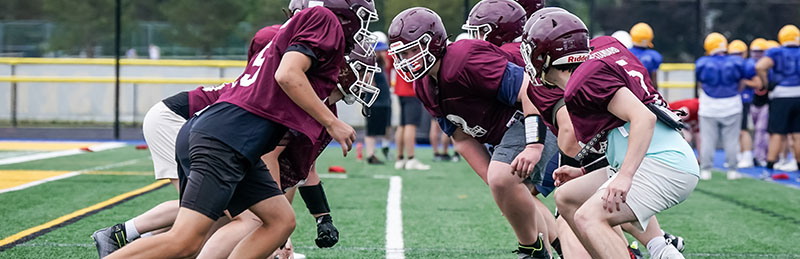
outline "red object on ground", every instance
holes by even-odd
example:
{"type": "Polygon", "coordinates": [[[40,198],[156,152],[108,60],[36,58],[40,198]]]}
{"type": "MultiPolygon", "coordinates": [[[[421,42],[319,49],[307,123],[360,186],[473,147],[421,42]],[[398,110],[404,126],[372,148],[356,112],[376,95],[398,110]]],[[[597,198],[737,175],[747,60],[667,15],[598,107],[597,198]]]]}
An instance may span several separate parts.
{"type": "Polygon", "coordinates": [[[361,160],[363,159],[363,155],[362,150],[363,152],[363,146],[360,142],[356,144],[357,160],[361,160]]]}
{"type": "Polygon", "coordinates": [[[328,171],[331,173],[346,173],[346,170],[341,166],[330,166],[328,171]]]}
{"type": "Polygon", "coordinates": [[[775,180],[788,180],[790,178],[788,174],[786,173],[781,173],[777,174],[773,174],[772,177],[775,180]]]}
{"type": "Polygon", "coordinates": [[[93,150],[92,150],[88,147],[81,147],[80,150],[83,151],[89,152],[93,152],[93,150]]]}
{"type": "Polygon", "coordinates": [[[140,145],[138,145],[135,147],[137,150],[144,149],[148,149],[148,145],[144,144],[140,145]]]}

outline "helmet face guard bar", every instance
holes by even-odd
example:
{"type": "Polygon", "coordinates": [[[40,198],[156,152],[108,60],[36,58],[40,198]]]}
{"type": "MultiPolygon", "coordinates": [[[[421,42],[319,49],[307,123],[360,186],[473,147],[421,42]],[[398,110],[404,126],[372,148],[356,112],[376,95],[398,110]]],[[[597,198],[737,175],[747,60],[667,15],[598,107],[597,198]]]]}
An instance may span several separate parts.
{"type": "Polygon", "coordinates": [[[470,38],[471,39],[475,39],[482,40],[486,41],[488,36],[492,31],[492,27],[488,24],[474,25],[467,24],[463,24],[465,25],[462,25],[462,29],[466,31],[470,38]]]}
{"type": "Polygon", "coordinates": [[[374,56],[375,47],[379,39],[368,30],[369,23],[378,21],[378,17],[377,13],[373,12],[362,6],[356,10],[356,14],[359,19],[360,27],[353,37],[354,37],[355,43],[359,47],[354,48],[353,53],[364,57],[374,56]]]}
{"type": "Polygon", "coordinates": [[[420,78],[425,75],[435,62],[435,56],[429,52],[429,44],[431,41],[431,37],[428,33],[421,37],[407,44],[399,41],[392,43],[390,48],[389,53],[393,60],[394,67],[397,73],[407,82],[412,82],[420,78]],[[412,57],[405,59],[401,53],[415,48],[419,49],[420,51],[412,57]]]}
{"type": "Polygon", "coordinates": [[[353,81],[345,90],[341,83],[336,85],[344,96],[344,101],[349,105],[358,102],[367,107],[371,107],[376,100],[380,92],[379,88],[373,86],[374,75],[381,72],[381,69],[375,65],[366,64],[359,60],[350,60],[348,63],[349,69],[351,70],[353,81]]]}

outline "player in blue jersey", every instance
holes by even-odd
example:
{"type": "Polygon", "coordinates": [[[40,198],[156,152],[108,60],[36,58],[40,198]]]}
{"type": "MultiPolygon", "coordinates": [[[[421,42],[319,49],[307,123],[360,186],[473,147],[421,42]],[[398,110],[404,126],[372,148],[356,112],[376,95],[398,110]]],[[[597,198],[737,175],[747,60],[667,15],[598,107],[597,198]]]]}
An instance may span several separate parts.
{"type": "Polygon", "coordinates": [[[633,47],[629,49],[640,61],[646,68],[652,80],[653,86],[658,89],[657,71],[662,62],[662,55],[657,51],[652,49],[653,45],[652,41],[654,37],[653,29],[646,23],[640,22],[633,26],[630,31],[630,35],[633,42],[633,47]]]}
{"type": "Polygon", "coordinates": [[[778,37],[782,47],[767,50],[766,55],[756,63],[756,69],[759,76],[763,81],[767,81],[767,76],[770,70],[777,76],[776,85],[769,93],[770,104],[769,109],[769,118],[767,130],[770,134],[767,158],[767,168],[770,173],[778,159],[782,145],[786,140],[787,136],[791,136],[793,140],[793,149],[796,160],[800,161],[800,29],[793,25],[786,25],[779,32],[778,37]]]}
{"type": "Polygon", "coordinates": [[[702,144],[700,148],[701,168],[701,179],[707,180],[711,178],[711,171],[716,144],[720,140],[723,144],[728,165],[728,179],[736,179],[740,177],[737,171],[737,155],[740,149],[738,138],[741,125],[742,100],[739,91],[740,84],[742,80],[749,77],[745,75],[744,66],[744,59],[740,56],[732,56],[726,55],[728,44],[727,39],[720,33],[711,33],[705,39],[704,46],[708,55],[698,59],[696,63],[696,77],[701,89],[699,99],[700,103],[698,112],[702,144]]]}

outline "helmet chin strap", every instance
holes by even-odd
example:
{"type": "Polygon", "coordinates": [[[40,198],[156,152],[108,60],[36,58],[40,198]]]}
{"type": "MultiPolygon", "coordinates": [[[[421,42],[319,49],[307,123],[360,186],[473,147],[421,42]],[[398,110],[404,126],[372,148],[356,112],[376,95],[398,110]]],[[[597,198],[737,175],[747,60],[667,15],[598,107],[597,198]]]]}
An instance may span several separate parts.
{"type": "Polygon", "coordinates": [[[342,84],[337,84],[338,91],[339,90],[342,94],[343,95],[342,99],[347,105],[351,105],[355,103],[357,97],[354,95],[346,93],[343,89],[341,85],[342,84]]]}

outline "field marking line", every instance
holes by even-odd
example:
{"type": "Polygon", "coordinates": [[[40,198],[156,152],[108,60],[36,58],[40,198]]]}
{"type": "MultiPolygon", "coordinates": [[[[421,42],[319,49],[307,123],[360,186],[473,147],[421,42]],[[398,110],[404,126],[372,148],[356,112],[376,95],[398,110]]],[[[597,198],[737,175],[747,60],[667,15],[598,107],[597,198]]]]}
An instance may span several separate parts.
{"type": "MultiPolygon", "coordinates": [[[[0,159],[0,165],[6,165],[45,159],[67,156],[79,154],[87,152],[80,149],[71,149],[67,150],[33,154],[8,158],[0,159]]],[[[123,147],[127,145],[122,142],[110,142],[92,146],[88,147],[92,151],[97,152],[123,147]]]]}
{"type": "Polygon", "coordinates": [[[386,217],[386,238],[385,242],[386,256],[387,259],[405,259],[404,249],[402,215],[401,204],[402,178],[399,176],[391,176],[387,198],[386,217]]]}
{"type": "Polygon", "coordinates": [[[8,188],[4,189],[0,189],[0,194],[8,192],[21,190],[48,182],[55,181],[79,175],[83,173],[108,169],[116,167],[124,166],[134,164],[138,162],[144,158],[138,158],[134,159],[125,161],[106,165],[98,166],[91,168],[74,171],[60,175],[31,182],[13,187],[8,188]]]}
{"type": "Polygon", "coordinates": [[[45,223],[22,231],[0,240],[0,251],[2,251],[47,233],[53,230],[60,225],[66,223],[71,223],[69,221],[93,214],[106,208],[120,203],[129,199],[157,189],[167,185],[171,182],[167,180],[160,180],[138,189],[122,194],[116,196],[110,199],[73,212],[45,223]]]}
{"type": "Polygon", "coordinates": [[[319,178],[336,179],[346,179],[349,177],[345,174],[340,174],[322,173],[318,173],[319,178]]]}

